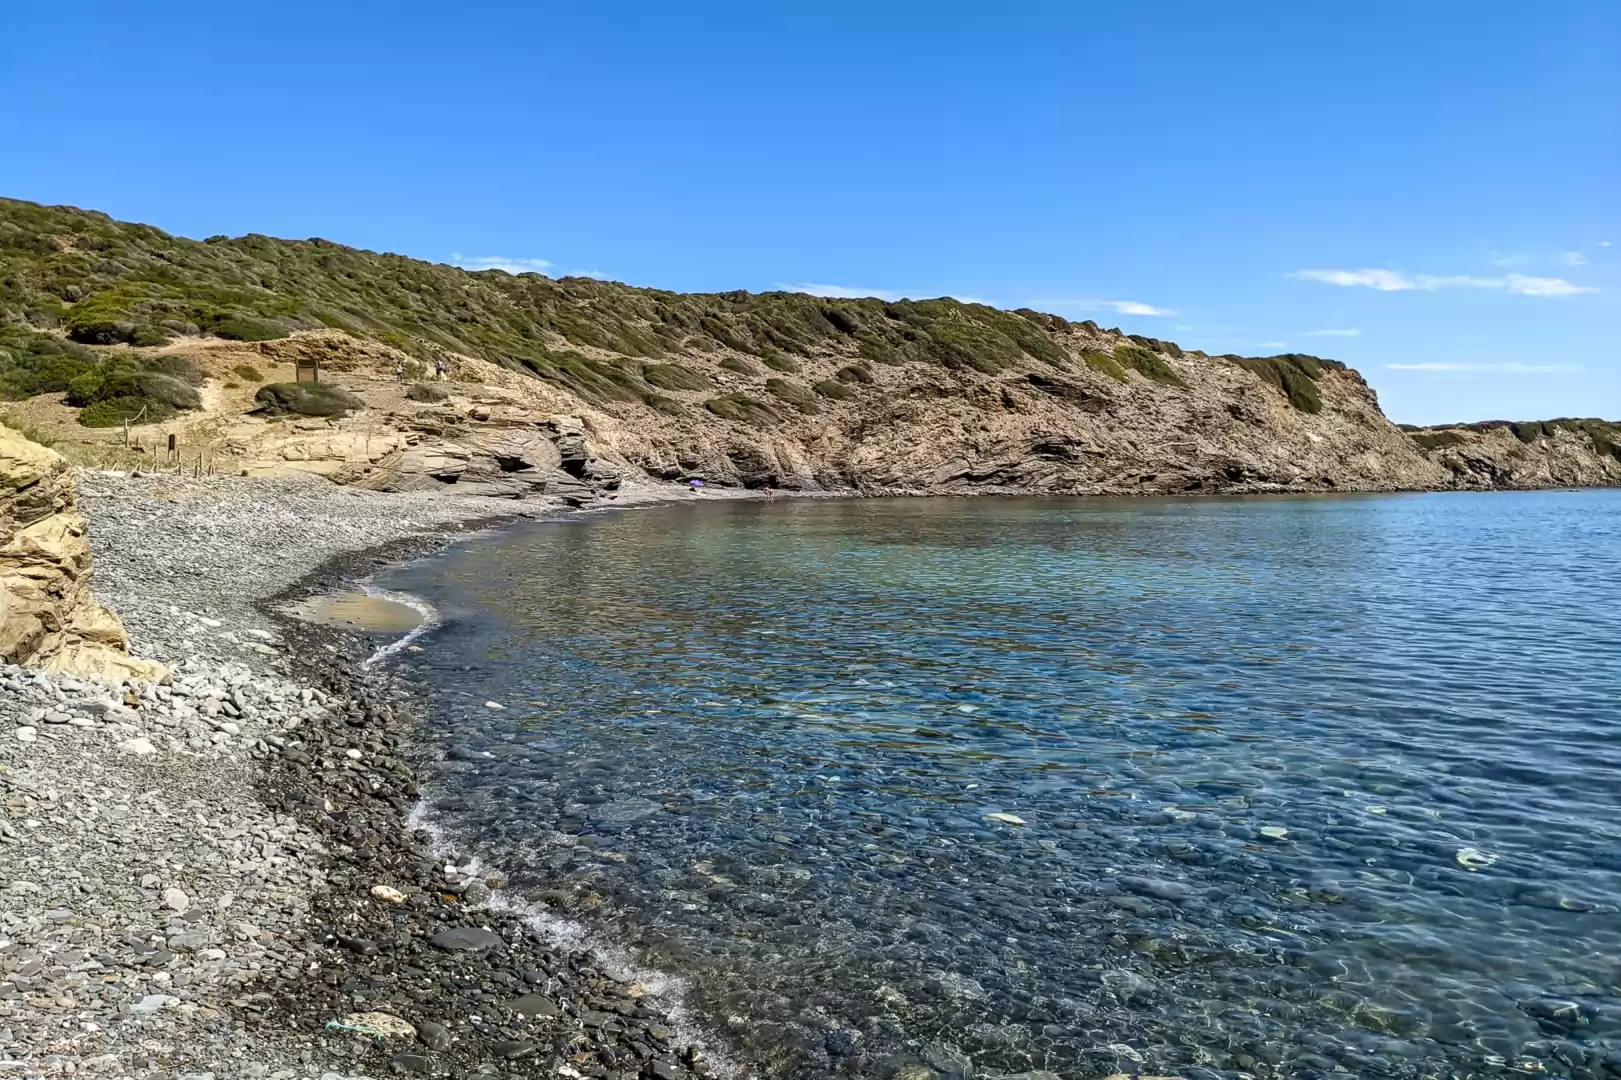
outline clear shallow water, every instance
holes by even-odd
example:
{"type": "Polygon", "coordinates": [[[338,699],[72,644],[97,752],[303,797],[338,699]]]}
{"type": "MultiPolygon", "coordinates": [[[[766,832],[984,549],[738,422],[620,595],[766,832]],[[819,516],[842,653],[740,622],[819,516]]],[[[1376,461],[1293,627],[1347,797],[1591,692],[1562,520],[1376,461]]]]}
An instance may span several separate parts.
{"type": "Polygon", "coordinates": [[[688,977],[690,1008],[775,1076],[886,1075],[897,1063],[965,1054],[986,1075],[1044,1066],[1068,1078],[1127,1072],[1280,1076],[1621,1076],[1621,493],[1585,492],[1214,501],[938,500],[706,505],[521,526],[388,574],[383,585],[427,597],[445,617],[404,664],[434,688],[441,761],[427,767],[439,822],[465,846],[511,871],[515,886],[626,942],[643,962],[688,977]]]}

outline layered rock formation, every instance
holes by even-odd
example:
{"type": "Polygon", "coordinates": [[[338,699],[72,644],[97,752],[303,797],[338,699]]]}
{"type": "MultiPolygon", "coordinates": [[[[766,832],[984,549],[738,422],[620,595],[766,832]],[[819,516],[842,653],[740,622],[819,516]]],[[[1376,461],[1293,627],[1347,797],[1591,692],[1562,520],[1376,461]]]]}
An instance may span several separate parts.
{"type": "Polygon", "coordinates": [[[95,601],[90,594],[90,554],[86,522],[75,506],[75,483],[71,467],[58,453],[32,442],[8,428],[0,427],[0,659],[106,680],[140,679],[156,681],[166,674],[161,665],[128,655],[128,639],[117,617],[95,601]]]}
{"type": "Polygon", "coordinates": [[[1592,419],[1561,419],[1549,421],[1518,422],[1498,421],[1408,429],[1411,439],[1449,472],[1453,486],[1466,489],[1524,489],[1621,485],[1621,424],[1592,419]]]}

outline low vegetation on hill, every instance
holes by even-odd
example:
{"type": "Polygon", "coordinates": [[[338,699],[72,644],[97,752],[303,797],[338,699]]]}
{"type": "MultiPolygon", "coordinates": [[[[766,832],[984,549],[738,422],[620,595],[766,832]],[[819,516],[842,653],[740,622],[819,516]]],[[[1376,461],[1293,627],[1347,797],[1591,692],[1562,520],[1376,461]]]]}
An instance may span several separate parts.
{"type": "Polygon", "coordinates": [[[1621,461],[1621,424],[1596,418],[1559,418],[1545,421],[1516,421],[1495,420],[1422,428],[1411,425],[1400,425],[1420,447],[1429,450],[1465,445],[1471,441],[1471,433],[1479,434],[1505,430],[1522,444],[1534,446],[1545,440],[1554,440],[1562,433],[1586,438],[1597,455],[1621,461]]]}
{"type": "MultiPolygon", "coordinates": [[[[1124,383],[1132,372],[1170,388],[1186,385],[1172,362],[1186,355],[1176,344],[1136,334],[1109,347],[1078,348],[1074,331],[1098,335],[1098,327],[1027,309],[1008,311],[947,298],[922,300],[828,299],[788,292],[683,294],[590,279],[463,269],[350,248],[321,239],[290,241],[255,235],[189,240],[89,211],[0,199],[0,393],[13,397],[60,390],[94,358],[83,346],[150,346],[197,333],[245,341],[274,340],[301,329],[336,328],[428,360],[445,351],[477,357],[553,381],[595,404],[640,403],[665,412],[683,411],[670,392],[712,390],[711,379],[679,363],[681,356],[714,354],[720,367],[739,373],[797,374],[808,356],[848,356],[836,380],[856,389],[872,380],[870,366],[920,363],[987,374],[1027,365],[1062,371],[1082,362],[1124,383]]],[[[1322,408],[1315,382],[1331,361],[1292,355],[1267,358],[1223,358],[1260,376],[1305,412],[1322,408]]],[[[853,395],[776,380],[767,391],[794,411],[808,414],[853,395]]],[[[778,409],[743,409],[756,423],[778,409]]]]}

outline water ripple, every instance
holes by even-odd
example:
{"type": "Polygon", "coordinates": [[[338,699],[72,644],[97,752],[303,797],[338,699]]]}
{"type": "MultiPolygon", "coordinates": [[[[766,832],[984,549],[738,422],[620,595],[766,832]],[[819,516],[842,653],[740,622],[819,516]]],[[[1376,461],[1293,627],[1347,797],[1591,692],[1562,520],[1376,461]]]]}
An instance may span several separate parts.
{"type": "Polygon", "coordinates": [[[435,819],[469,849],[508,869],[524,897],[617,938],[644,964],[682,975],[692,1011],[778,1077],[877,1076],[919,1059],[944,1069],[959,1052],[989,1074],[1047,1067],[1071,1078],[1123,1071],[1208,1076],[1621,1076],[1621,632],[1621,495],[1594,493],[1204,501],[972,500],[705,506],[513,528],[385,576],[386,586],[426,598],[441,615],[409,666],[436,690],[445,760],[431,769],[435,819]]]}

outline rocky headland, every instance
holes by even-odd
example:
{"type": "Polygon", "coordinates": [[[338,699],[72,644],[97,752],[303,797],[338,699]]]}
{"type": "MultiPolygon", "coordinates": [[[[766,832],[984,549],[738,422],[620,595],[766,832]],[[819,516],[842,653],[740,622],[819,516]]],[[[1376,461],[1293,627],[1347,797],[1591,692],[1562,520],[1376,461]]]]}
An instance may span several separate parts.
{"type": "Polygon", "coordinates": [[[1357,372],[1324,357],[1209,355],[1174,343],[1025,309],[1012,312],[953,300],[830,299],[792,293],[681,294],[590,279],[465,270],[313,240],[214,237],[200,243],[84,210],[0,199],[0,395],[14,399],[9,416],[83,462],[221,475],[315,474],[346,485],[385,491],[462,491],[512,499],[540,493],[586,503],[628,481],[704,479],[709,485],[852,493],[1178,494],[1520,488],[1621,483],[1621,426],[1594,420],[1403,430],[1384,417],[1375,392],[1357,372]]]}

